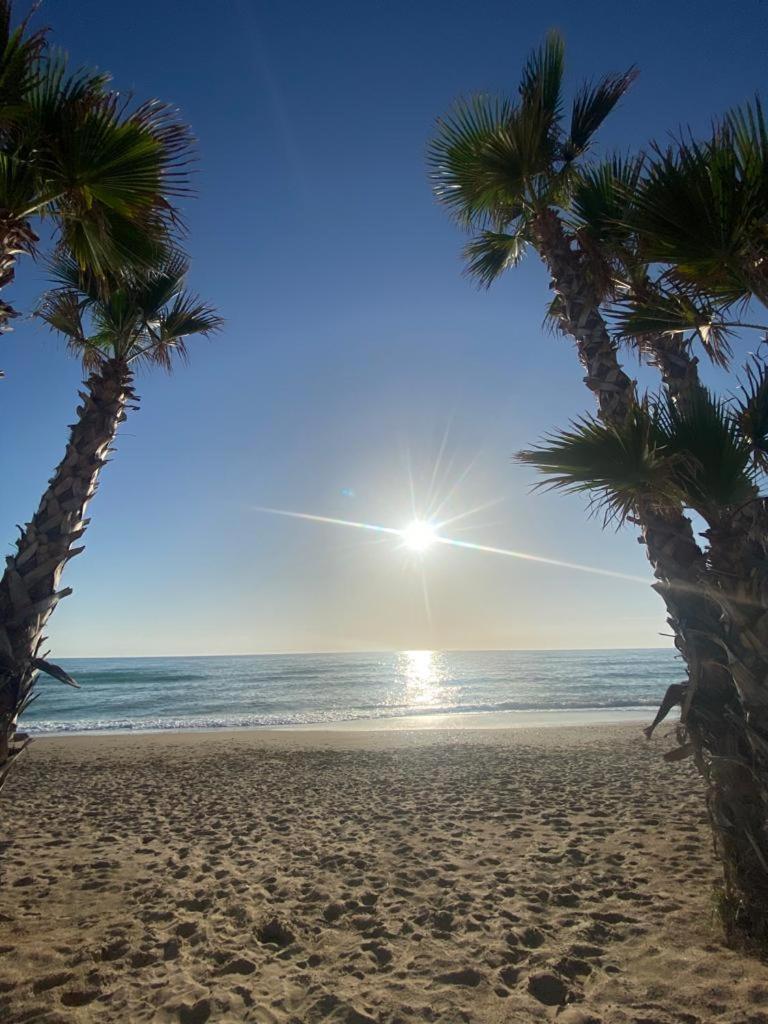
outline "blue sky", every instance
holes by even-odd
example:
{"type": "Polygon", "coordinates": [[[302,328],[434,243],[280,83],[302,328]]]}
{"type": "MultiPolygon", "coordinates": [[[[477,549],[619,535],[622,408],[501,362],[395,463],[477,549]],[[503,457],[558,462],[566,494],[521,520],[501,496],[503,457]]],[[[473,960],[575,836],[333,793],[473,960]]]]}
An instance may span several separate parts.
{"type": "MultiPolygon", "coordinates": [[[[637,62],[642,76],[600,136],[606,149],[636,147],[684,123],[704,131],[710,116],[745,100],[763,85],[767,6],[760,0],[518,4],[473,0],[274,2],[226,0],[214,6],[169,0],[106,5],[98,0],[47,0],[41,16],[74,61],[110,69],[119,88],[177,103],[199,137],[198,199],[186,205],[193,284],[228,320],[222,336],[193,344],[191,365],[170,377],[140,376],[141,410],[126,422],[94,503],[86,553],[71,563],[64,580],[76,593],[60,605],[51,622],[51,646],[58,656],[223,653],[348,649],[656,646],[665,642],[662,605],[647,586],[461,550],[434,549],[421,562],[355,531],[269,516],[255,510],[263,505],[399,526],[410,520],[409,465],[422,504],[432,481],[453,513],[494,502],[461,523],[461,539],[647,576],[643,552],[631,532],[603,532],[578,498],[530,494],[531,473],[510,460],[515,450],[592,406],[570,343],[541,330],[548,280],[534,257],[489,292],[479,292],[460,275],[460,234],[430,196],[424,153],[436,118],[462,93],[514,90],[524,55],[554,26],[567,38],[570,84],[637,62]]],[[[54,337],[25,318],[1,343],[3,368],[0,527],[8,542],[34,509],[72,420],[80,371],[54,337]]],[[[27,312],[43,284],[41,272],[26,262],[9,297],[27,312]]],[[[629,370],[643,382],[653,380],[627,355],[629,370]]]]}

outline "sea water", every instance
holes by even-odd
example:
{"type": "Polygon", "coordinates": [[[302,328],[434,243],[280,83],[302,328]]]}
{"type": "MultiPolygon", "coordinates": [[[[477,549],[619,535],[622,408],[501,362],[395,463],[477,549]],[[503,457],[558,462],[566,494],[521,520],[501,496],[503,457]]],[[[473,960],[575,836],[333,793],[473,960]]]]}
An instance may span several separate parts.
{"type": "Polygon", "coordinates": [[[630,714],[657,706],[668,684],[684,676],[672,649],[583,651],[408,651],[392,653],[362,653],[61,660],[62,664],[82,686],[78,691],[41,675],[38,686],[39,697],[23,717],[22,728],[31,733],[196,729],[200,728],[301,726],[421,716],[493,712],[545,713],[580,712],[579,718],[605,717],[606,712],[630,714]]]}

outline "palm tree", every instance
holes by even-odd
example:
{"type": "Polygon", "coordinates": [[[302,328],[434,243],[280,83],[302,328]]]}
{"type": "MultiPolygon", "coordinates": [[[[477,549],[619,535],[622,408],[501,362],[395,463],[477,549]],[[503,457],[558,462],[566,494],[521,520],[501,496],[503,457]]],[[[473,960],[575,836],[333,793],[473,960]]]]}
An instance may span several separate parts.
{"type": "MultiPolygon", "coordinates": [[[[698,340],[709,357],[722,366],[729,365],[731,331],[742,326],[766,332],[763,324],[743,323],[742,308],[753,300],[766,304],[768,276],[768,130],[759,99],[716,122],[712,137],[703,144],[685,136],[663,151],[654,146],[631,182],[617,161],[587,171],[574,191],[573,212],[577,229],[613,284],[605,297],[620,301],[612,316],[619,330],[659,367],[665,388],[678,413],[689,411],[697,427],[687,432],[689,449],[685,457],[710,465],[717,450],[718,416],[701,417],[712,406],[700,381],[692,345],[698,340]],[[711,451],[697,451],[706,439],[711,451]]],[[[728,881],[730,912],[752,933],[761,915],[744,895],[755,890],[755,846],[768,859],[768,849],[762,846],[768,815],[765,791],[768,721],[768,506],[755,476],[741,478],[739,492],[727,499],[722,490],[704,489],[694,506],[707,523],[707,590],[722,611],[717,639],[734,686],[729,699],[690,687],[683,719],[710,781],[726,762],[740,778],[728,787],[739,805],[762,807],[762,821],[731,836],[733,851],[726,863],[748,865],[740,882],[728,881]],[[702,733],[695,727],[700,707],[730,707],[702,733]]],[[[756,360],[747,367],[746,406],[741,406],[752,441],[760,447],[767,381],[765,366],[756,360]]],[[[737,822],[743,806],[735,806],[726,816],[737,822]]]]}
{"type": "MultiPolygon", "coordinates": [[[[153,101],[133,107],[116,92],[108,89],[108,75],[83,71],[68,76],[63,58],[46,51],[44,33],[30,33],[26,22],[12,29],[10,0],[0,0],[0,259],[0,289],[12,282],[18,254],[34,254],[38,240],[32,222],[45,218],[52,224],[55,241],[72,254],[82,269],[100,279],[129,267],[150,266],[157,258],[177,217],[171,200],[187,192],[187,166],[191,143],[190,132],[169,106],[153,101]]],[[[6,302],[0,305],[0,330],[7,330],[14,311],[6,302]]]]}
{"type": "MultiPolygon", "coordinates": [[[[589,388],[597,394],[601,430],[623,433],[637,417],[638,405],[634,386],[618,363],[617,346],[600,308],[615,297],[617,285],[641,298],[650,285],[638,242],[640,227],[626,224],[627,193],[635,192],[643,165],[635,161],[614,161],[608,173],[593,169],[583,158],[598,127],[630,84],[634,72],[604,78],[597,86],[582,89],[573,104],[569,130],[564,129],[560,86],[563,52],[561,40],[551,35],[544,47],[530,58],[524,70],[517,102],[479,97],[458,105],[451,117],[441,122],[430,154],[437,197],[453,211],[460,224],[476,232],[465,251],[468,272],[486,285],[519,262],[528,247],[537,251],[551,274],[555,298],[550,307],[550,319],[575,342],[589,388]],[[589,174],[602,234],[610,237],[609,253],[631,244],[630,259],[621,261],[632,276],[616,279],[616,260],[606,255],[605,240],[588,233],[577,204],[590,204],[589,174]]],[[[708,808],[724,863],[732,920],[749,933],[768,917],[768,898],[749,903],[751,880],[768,862],[761,791],[745,796],[747,757],[730,772],[734,733],[720,726],[732,709],[738,719],[738,693],[727,635],[734,632],[722,622],[722,596],[700,585],[711,566],[694,538],[681,491],[668,492],[662,502],[644,488],[634,496],[630,518],[639,525],[657,581],[654,587],[665,600],[677,647],[687,662],[690,684],[683,712],[699,766],[708,783],[708,808]],[[742,817],[746,806],[757,808],[746,825],[742,817]],[[751,841],[759,826],[760,840],[751,841]]],[[[680,398],[693,398],[700,387],[685,344],[658,325],[646,325],[641,333],[680,398]]],[[[697,329],[717,359],[723,352],[724,335],[707,322],[689,322],[687,326],[697,329]]],[[[676,292],[691,302],[691,290],[676,292]]],[[[719,516],[720,530],[729,518],[719,516]]]]}
{"type": "Polygon", "coordinates": [[[561,90],[565,51],[561,37],[551,32],[545,44],[528,59],[522,76],[518,103],[481,96],[457,104],[452,114],[438,122],[438,132],[431,145],[430,156],[435,195],[452,211],[461,225],[479,231],[465,251],[469,271],[488,285],[501,271],[517,264],[529,246],[536,249],[550,271],[557,296],[556,319],[576,343],[578,354],[587,372],[587,385],[596,393],[601,414],[608,418],[624,415],[633,395],[633,383],[618,364],[615,346],[600,315],[593,282],[587,277],[585,262],[567,234],[561,215],[576,177],[577,163],[588,151],[597,130],[633,82],[636,70],[604,77],[596,86],[585,86],[574,99],[568,131],[564,129],[561,90]]]}
{"type": "Polygon", "coordinates": [[[58,602],[72,591],[60,588],[60,578],[68,560],[84,550],[75,543],[83,536],[88,522],[86,511],[121,422],[135,403],[134,371],[137,366],[159,366],[169,371],[177,359],[186,357],[185,338],[191,335],[208,335],[218,330],[222,321],[213,309],[183,289],[188,264],[180,255],[170,256],[158,267],[107,286],[93,274],[83,274],[73,257],[61,257],[54,267],[58,286],[45,297],[36,315],[66,338],[69,351],[80,357],[89,374],[65,452],[30,522],[24,528],[0,582],[0,785],[27,740],[22,736],[15,741],[18,717],[35,697],[33,690],[39,670],[73,685],[74,681],[63,670],[47,661],[41,652],[45,625],[58,602]]]}
{"type": "MultiPolygon", "coordinates": [[[[618,321],[625,334],[636,336],[653,322],[670,344],[686,347],[697,336],[722,365],[727,365],[729,333],[741,325],[767,333],[764,324],[744,323],[739,314],[752,301],[768,306],[768,129],[758,97],[753,103],[731,112],[715,124],[712,137],[703,144],[687,137],[663,151],[655,147],[626,213],[626,227],[633,233],[637,258],[646,266],[653,264],[662,270],[647,295],[630,295],[618,321]]],[[[721,577],[724,591],[731,591],[724,613],[730,618],[734,609],[743,626],[768,612],[768,507],[755,486],[750,495],[723,521],[714,509],[710,521],[710,561],[721,577]],[[730,580],[739,580],[740,598],[728,585],[730,580]]],[[[737,685],[755,687],[768,677],[768,633],[755,652],[756,634],[737,663],[737,685]]],[[[734,628],[734,639],[744,633],[734,628]]]]}
{"type": "MultiPolygon", "coordinates": [[[[605,521],[625,522],[650,503],[662,509],[677,503],[695,510],[709,521],[713,548],[719,531],[729,532],[734,513],[765,483],[768,446],[768,370],[758,366],[750,371],[747,388],[727,402],[715,399],[703,388],[682,406],[669,396],[637,405],[622,424],[609,425],[587,417],[552,435],[537,447],[518,453],[518,459],[539,469],[549,487],[569,492],[588,492],[593,511],[603,511],[605,521]]],[[[708,801],[716,848],[723,864],[725,887],[720,911],[729,937],[749,938],[764,947],[768,939],[768,701],[765,663],[759,660],[765,647],[765,593],[755,609],[744,597],[751,592],[751,577],[760,570],[760,560],[753,560],[752,574],[743,563],[743,541],[739,553],[732,552],[733,578],[727,577],[715,561],[700,585],[723,610],[725,626],[717,638],[726,655],[731,680],[710,678],[701,686],[689,685],[681,725],[680,746],[671,759],[692,753],[708,786],[708,801]]]]}
{"type": "MultiPolygon", "coordinates": [[[[480,96],[458,104],[448,118],[440,121],[430,154],[435,194],[463,226],[476,232],[465,251],[468,272],[488,286],[502,271],[517,265],[529,247],[538,253],[550,273],[555,296],[549,314],[562,332],[574,340],[578,355],[586,371],[585,383],[596,395],[600,417],[607,424],[620,426],[632,413],[637,401],[634,384],[620,365],[616,343],[600,310],[605,294],[604,269],[567,221],[580,171],[598,129],[635,79],[634,68],[583,87],[574,98],[567,128],[564,121],[562,93],[564,46],[559,36],[552,34],[524,65],[517,102],[480,96]]],[[[725,672],[722,653],[710,639],[717,630],[719,611],[695,586],[706,564],[680,503],[661,506],[641,500],[636,516],[656,578],[655,586],[665,601],[678,647],[694,680],[713,675],[717,686],[725,672]]]]}

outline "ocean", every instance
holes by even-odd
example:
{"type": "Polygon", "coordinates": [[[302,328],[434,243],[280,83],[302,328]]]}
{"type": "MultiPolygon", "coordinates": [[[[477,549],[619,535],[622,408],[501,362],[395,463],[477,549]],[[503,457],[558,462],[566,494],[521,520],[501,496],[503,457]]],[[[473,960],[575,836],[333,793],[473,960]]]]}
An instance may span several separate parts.
{"type": "Polygon", "coordinates": [[[546,713],[579,712],[581,717],[636,713],[657,706],[668,684],[682,678],[681,666],[671,649],[636,650],[448,652],[444,651],[196,657],[129,658],[66,660],[60,662],[82,685],[77,691],[41,675],[38,686],[39,697],[23,717],[22,729],[33,734],[144,731],[228,727],[274,727],[359,722],[417,716],[493,712],[546,713]]]}

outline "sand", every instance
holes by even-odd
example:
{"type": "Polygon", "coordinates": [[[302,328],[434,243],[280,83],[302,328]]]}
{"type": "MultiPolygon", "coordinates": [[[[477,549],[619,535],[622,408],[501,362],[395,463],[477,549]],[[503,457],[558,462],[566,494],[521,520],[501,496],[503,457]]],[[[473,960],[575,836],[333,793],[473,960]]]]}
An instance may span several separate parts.
{"type": "Polygon", "coordinates": [[[557,1021],[562,1024],[768,1024],[768,967],[723,948],[713,919],[712,882],[716,876],[699,783],[690,767],[663,763],[659,755],[671,739],[646,744],[636,725],[588,727],[434,731],[220,733],[52,739],[36,742],[0,801],[5,841],[0,856],[0,1019],[4,1022],[143,1022],[202,1024],[209,1021],[376,1024],[557,1021]]]}

